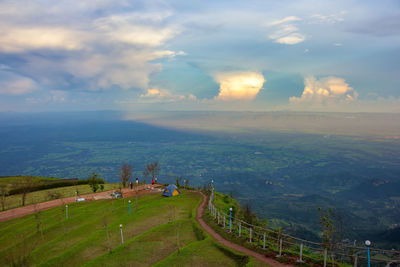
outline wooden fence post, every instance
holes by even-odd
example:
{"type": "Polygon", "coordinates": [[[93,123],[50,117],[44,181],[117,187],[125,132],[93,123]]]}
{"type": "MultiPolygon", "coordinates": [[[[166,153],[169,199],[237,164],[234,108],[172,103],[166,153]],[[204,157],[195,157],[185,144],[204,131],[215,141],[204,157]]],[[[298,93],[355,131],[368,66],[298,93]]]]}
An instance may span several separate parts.
{"type": "Polygon", "coordinates": [[[300,246],[300,256],[299,260],[296,261],[300,263],[301,263],[305,262],[302,260],[303,248],[303,243],[301,243],[300,246]]]}
{"type": "Polygon", "coordinates": [[[279,254],[275,257],[281,257],[282,255],[282,238],[280,238],[279,241],[279,254]]]}
{"type": "Polygon", "coordinates": [[[266,238],[266,234],[264,231],[263,238],[263,249],[265,249],[266,238]]]}

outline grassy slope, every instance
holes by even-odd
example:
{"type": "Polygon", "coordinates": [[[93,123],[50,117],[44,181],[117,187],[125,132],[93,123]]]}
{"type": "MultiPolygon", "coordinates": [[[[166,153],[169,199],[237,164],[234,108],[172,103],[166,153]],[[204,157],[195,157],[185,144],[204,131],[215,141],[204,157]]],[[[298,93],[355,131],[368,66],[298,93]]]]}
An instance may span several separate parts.
{"type": "MultiPolygon", "coordinates": [[[[69,219],[66,221],[64,207],[59,207],[44,211],[36,215],[31,215],[0,223],[0,266],[5,266],[26,256],[29,260],[30,264],[42,266],[77,266],[81,265],[94,266],[147,266],[155,264],[162,266],[168,265],[185,266],[192,263],[196,266],[238,266],[242,257],[234,253],[228,253],[200,230],[195,220],[195,211],[202,198],[199,194],[185,191],[182,195],[172,198],[161,197],[159,193],[144,196],[139,198],[138,211],[133,211],[132,216],[128,214],[128,199],[95,201],[86,203],[73,203],[69,205],[69,219]],[[125,244],[121,245],[119,223],[123,224],[125,244]],[[106,236],[106,227],[109,234],[109,240],[106,236]],[[40,224],[39,231],[37,227],[39,220],[40,224]]],[[[256,262],[257,266],[263,266],[251,259],[250,264],[256,262]]]]}

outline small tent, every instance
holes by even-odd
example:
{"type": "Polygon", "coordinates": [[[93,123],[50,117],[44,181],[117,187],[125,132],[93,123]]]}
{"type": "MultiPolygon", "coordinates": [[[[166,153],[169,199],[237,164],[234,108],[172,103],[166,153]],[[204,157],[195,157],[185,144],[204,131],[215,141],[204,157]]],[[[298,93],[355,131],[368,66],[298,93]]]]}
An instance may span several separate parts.
{"type": "Polygon", "coordinates": [[[170,197],[175,196],[181,194],[181,193],[177,187],[177,186],[172,184],[167,186],[166,187],[164,190],[162,195],[165,196],[170,197]]]}

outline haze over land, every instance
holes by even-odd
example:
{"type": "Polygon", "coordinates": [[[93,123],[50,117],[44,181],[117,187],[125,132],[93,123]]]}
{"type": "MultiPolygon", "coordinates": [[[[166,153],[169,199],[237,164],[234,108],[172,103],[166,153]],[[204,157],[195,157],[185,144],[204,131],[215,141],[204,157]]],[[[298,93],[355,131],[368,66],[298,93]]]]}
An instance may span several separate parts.
{"type": "Polygon", "coordinates": [[[306,112],[221,112],[206,111],[202,112],[163,112],[129,113],[124,116],[127,120],[139,121],[169,128],[175,128],[183,130],[224,131],[235,133],[235,132],[258,133],[265,131],[291,132],[317,134],[334,135],[355,136],[369,138],[400,139],[400,114],[392,113],[328,113],[306,112]]]}

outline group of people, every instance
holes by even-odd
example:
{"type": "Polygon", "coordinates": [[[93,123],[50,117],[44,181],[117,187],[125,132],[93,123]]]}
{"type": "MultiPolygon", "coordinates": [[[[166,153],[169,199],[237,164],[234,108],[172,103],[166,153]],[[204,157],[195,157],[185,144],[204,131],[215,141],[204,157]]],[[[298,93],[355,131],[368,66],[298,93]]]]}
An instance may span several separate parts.
{"type": "MultiPolygon", "coordinates": [[[[152,180],[152,185],[157,184],[157,177],[153,177],[152,180]]],[[[136,178],[135,183],[136,183],[136,187],[139,183],[139,178],[136,178]]],[[[133,190],[133,184],[131,181],[129,185],[131,190],[132,188],[133,190]]]]}

